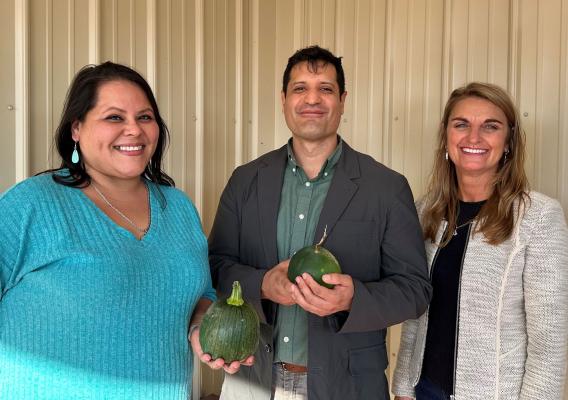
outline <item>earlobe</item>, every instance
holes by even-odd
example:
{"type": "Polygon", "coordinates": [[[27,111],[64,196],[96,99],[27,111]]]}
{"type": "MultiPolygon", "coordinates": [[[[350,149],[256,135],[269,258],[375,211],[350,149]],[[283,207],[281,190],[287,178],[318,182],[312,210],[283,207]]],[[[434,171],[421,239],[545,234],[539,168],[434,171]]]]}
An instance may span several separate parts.
{"type": "Polygon", "coordinates": [[[79,121],[74,121],[71,126],[72,139],[76,142],[80,141],[79,140],[79,121]]]}
{"type": "Polygon", "coordinates": [[[284,108],[286,97],[286,93],[283,91],[281,91],[281,100],[282,112],[284,112],[284,108]]]}

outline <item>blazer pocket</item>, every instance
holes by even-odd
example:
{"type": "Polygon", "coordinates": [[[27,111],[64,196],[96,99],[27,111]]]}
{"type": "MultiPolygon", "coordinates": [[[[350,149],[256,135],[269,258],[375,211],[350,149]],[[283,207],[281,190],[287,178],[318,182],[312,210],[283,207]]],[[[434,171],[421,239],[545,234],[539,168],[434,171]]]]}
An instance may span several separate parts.
{"type": "Polygon", "coordinates": [[[385,344],[383,343],[378,345],[368,347],[349,350],[349,355],[348,366],[350,374],[354,377],[368,375],[375,375],[382,374],[387,367],[388,363],[385,344]]]}

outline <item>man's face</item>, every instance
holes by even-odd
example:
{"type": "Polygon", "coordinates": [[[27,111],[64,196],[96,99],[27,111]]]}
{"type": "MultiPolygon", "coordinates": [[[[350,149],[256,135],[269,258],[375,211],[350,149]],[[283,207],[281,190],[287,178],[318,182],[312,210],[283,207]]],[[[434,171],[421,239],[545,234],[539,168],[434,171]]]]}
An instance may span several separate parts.
{"type": "Polygon", "coordinates": [[[302,62],[292,67],[286,95],[283,91],[281,95],[283,111],[287,125],[294,137],[309,141],[319,141],[336,134],[344,109],[344,104],[347,93],[340,95],[335,68],[332,64],[319,63],[316,71],[309,71],[307,62],[302,62]]]}

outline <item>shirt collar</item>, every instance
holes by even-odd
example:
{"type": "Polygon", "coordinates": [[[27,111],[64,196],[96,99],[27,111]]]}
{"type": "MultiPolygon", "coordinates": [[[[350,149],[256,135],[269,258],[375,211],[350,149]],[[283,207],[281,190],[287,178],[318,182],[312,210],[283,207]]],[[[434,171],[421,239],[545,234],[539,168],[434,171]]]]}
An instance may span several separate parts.
{"type": "MultiPolygon", "coordinates": [[[[318,180],[323,176],[327,176],[334,168],[341,156],[343,140],[338,134],[338,144],[334,150],[326,160],[323,165],[318,175],[314,180],[318,180]]],[[[287,158],[288,166],[293,169],[294,174],[299,168],[301,169],[296,160],[293,152],[293,148],[292,144],[293,138],[290,138],[287,144],[287,158]]]]}

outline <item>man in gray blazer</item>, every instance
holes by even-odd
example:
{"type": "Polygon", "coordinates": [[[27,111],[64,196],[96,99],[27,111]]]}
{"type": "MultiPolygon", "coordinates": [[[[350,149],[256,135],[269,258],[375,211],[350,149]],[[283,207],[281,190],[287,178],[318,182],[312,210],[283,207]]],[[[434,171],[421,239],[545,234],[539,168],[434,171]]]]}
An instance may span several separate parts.
{"type": "MultiPolygon", "coordinates": [[[[286,145],[236,169],[223,192],[209,240],[211,270],[214,284],[220,293],[229,295],[233,280],[241,281],[245,299],[255,305],[261,319],[261,343],[253,358],[247,360],[242,367],[236,362],[224,366],[226,374],[220,399],[264,400],[288,398],[318,400],[389,399],[388,384],[384,371],[388,364],[385,342],[386,328],[410,318],[416,318],[424,312],[431,296],[421,231],[409,186],[405,178],[365,155],[354,151],[337,133],[346,98],[345,80],[340,58],[316,45],[297,51],[289,60],[283,77],[282,108],[292,137],[286,145]],[[306,273],[292,284],[287,278],[288,260],[299,248],[319,242],[326,228],[328,235],[324,245],[339,261],[343,273],[324,275],[324,281],[334,285],[333,290],[319,285],[306,273]]],[[[211,360],[210,365],[217,368],[221,365],[211,360]]],[[[210,361],[207,355],[199,354],[204,361],[210,361]]]]}

